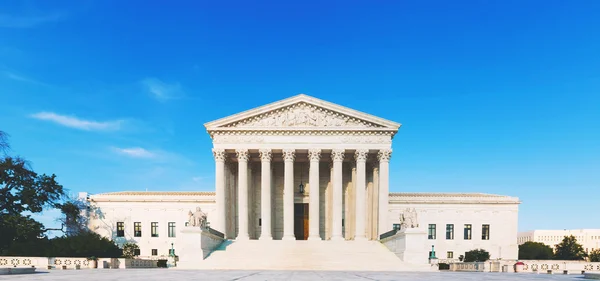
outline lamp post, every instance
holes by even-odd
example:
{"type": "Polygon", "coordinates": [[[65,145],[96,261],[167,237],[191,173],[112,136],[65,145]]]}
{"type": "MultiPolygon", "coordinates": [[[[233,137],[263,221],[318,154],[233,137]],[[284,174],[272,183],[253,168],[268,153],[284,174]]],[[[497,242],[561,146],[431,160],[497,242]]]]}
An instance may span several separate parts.
{"type": "Polygon", "coordinates": [[[435,252],[434,245],[432,245],[432,249],[431,254],[429,258],[430,260],[435,259],[437,259],[435,255],[435,252]]]}

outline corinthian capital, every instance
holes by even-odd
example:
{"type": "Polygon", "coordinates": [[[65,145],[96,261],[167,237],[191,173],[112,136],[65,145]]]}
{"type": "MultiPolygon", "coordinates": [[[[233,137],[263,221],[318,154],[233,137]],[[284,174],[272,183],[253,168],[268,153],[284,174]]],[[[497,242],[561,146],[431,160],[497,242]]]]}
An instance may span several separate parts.
{"type": "Polygon", "coordinates": [[[236,155],[238,159],[238,161],[242,161],[247,162],[249,159],[249,154],[247,149],[237,149],[236,151],[236,155]]]}
{"type": "Polygon", "coordinates": [[[364,162],[367,160],[368,156],[369,149],[357,149],[354,156],[356,161],[359,162],[364,162]]]}
{"type": "Polygon", "coordinates": [[[378,160],[381,162],[387,162],[389,161],[391,157],[392,151],[391,149],[383,149],[378,152],[378,160]]]}
{"type": "Polygon", "coordinates": [[[343,149],[333,149],[331,155],[331,157],[335,163],[335,161],[340,161],[340,162],[344,160],[345,152],[345,150],[343,149]]]}
{"type": "Polygon", "coordinates": [[[319,161],[321,156],[321,149],[315,148],[313,148],[308,151],[308,154],[310,161],[319,161]]]}
{"type": "Polygon", "coordinates": [[[212,151],[213,151],[213,155],[215,159],[215,161],[225,161],[226,157],[226,154],[224,149],[217,148],[213,148],[212,151]]]}
{"type": "Polygon", "coordinates": [[[261,160],[261,161],[266,162],[270,162],[272,158],[272,153],[271,149],[260,149],[259,152],[261,160]]]}
{"type": "Polygon", "coordinates": [[[283,155],[284,161],[289,161],[293,162],[295,159],[295,149],[283,149],[283,155]]]}

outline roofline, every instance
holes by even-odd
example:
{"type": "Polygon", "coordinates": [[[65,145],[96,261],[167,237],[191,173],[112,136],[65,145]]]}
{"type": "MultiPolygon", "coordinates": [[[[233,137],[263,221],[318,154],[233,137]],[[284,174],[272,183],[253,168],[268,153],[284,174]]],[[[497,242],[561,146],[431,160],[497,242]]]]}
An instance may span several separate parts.
{"type": "Polygon", "coordinates": [[[231,115],[212,121],[205,123],[204,125],[207,131],[214,130],[216,126],[223,125],[233,122],[237,119],[240,119],[265,113],[278,108],[283,107],[299,102],[305,102],[313,105],[341,111],[343,113],[353,117],[376,123],[380,123],[388,127],[387,129],[399,130],[402,124],[359,111],[310,96],[304,94],[300,94],[284,99],[280,100],[231,115]]]}

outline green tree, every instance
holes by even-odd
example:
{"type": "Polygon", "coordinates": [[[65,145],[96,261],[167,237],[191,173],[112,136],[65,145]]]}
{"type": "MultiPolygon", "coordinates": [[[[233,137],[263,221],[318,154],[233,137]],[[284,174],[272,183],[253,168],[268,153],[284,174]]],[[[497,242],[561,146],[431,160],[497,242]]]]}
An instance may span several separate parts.
{"type": "Polygon", "coordinates": [[[589,261],[592,262],[600,262],[600,249],[596,249],[591,252],[590,251],[589,257],[589,261]]]}
{"type": "Polygon", "coordinates": [[[138,248],[139,250],[139,246],[136,244],[132,242],[128,242],[123,245],[123,257],[126,258],[133,258],[137,255],[135,253],[138,248]]]}
{"type": "Polygon", "coordinates": [[[42,245],[47,240],[44,234],[43,225],[33,219],[29,216],[24,216],[20,214],[0,214],[0,255],[24,255],[43,256],[43,247],[37,244],[39,241],[42,245]]]}
{"type": "Polygon", "coordinates": [[[572,235],[570,236],[565,236],[561,243],[557,245],[556,244],[554,258],[558,260],[583,260],[588,256],[584,250],[582,245],[578,243],[575,237],[572,235]]]}
{"type": "Polygon", "coordinates": [[[519,246],[519,253],[518,258],[522,260],[548,260],[553,258],[553,251],[551,247],[539,242],[534,242],[528,241],[519,246]]]}
{"type": "Polygon", "coordinates": [[[51,206],[60,200],[64,193],[63,187],[56,182],[56,177],[54,174],[50,176],[44,174],[40,175],[33,171],[24,159],[6,156],[0,160],[0,214],[20,214],[26,211],[37,213],[42,211],[44,207],[51,206]]]}
{"type": "MultiPolygon", "coordinates": [[[[29,253],[43,251],[43,245],[47,240],[44,235],[45,231],[43,225],[23,213],[40,213],[44,208],[54,206],[61,198],[64,193],[63,187],[57,183],[55,175],[48,176],[44,174],[40,175],[33,171],[27,161],[21,158],[5,155],[0,157],[0,253],[9,254],[18,254],[14,251],[20,251],[29,253]]],[[[5,152],[9,146],[6,132],[0,131],[0,152],[5,152]]]]}
{"type": "Polygon", "coordinates": [[[490,253],[483,249],[476,249],[466,252],[464,258],[464,262],[484,262],[490,259],[490,253]]]}

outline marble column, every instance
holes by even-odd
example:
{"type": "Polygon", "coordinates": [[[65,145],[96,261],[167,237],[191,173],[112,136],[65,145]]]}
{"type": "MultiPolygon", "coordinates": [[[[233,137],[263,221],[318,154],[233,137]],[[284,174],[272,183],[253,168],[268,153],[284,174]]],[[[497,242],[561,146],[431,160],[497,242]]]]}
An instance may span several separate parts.
{"type": "Polygon", "coordinates": [[[319,204],[320,204],[319,197],[319,166],[321,149],[309,149],[308,155],[310,160],[309,177],[309,235],[308,240],[321,240],[319,226],[320,228],[319,219],[320,211],[319,204]]]}
{"type": "Polygon", "coordinates": [[[355,225],[356,229],[355,232],[355,236],[354,240],[367,240],[365,235],[366,229],[365,225],[366,221],[366,162],[368,155],[369,149],[358,149],[355,154],[356,166],[357,173],[356,178],[356,182],[355,187],[356,196],[355,219],[356,217],[355,225]]]}
{"type": "Polygon", "coordinates": [[[379,192],[378,225],[378,240],[380,235],[392,229],[392,225],[389,224],[387,215],[389,211],[388,209],[389,197],[389,161],[391,157],[392,151],[391,149],[385,149],[378,152],[379,168],[379,192]]]}
{"type": "Polygon", "coordinates": [[[332,227],[333,227],[331,240],[345,240],[342,234],[342,221],[343,201],[342,166],[345,150],[343,149],[334,149],[331,155],[333,162],[333,197],[332,201],[333,201],[332,227]]]}
{"type": "Polygon", "coordinates": [[[216,216],[212,224],[214,229],[225,234],[226,232],[226,220],[225,183],[225,162],[226,154],[224,149],[213,148],[213,153],[215,160],[215,190],[216,216]]]}
{"type": "Polygon", "coordinates": [[[271,213],[272,215],[271,206],[271,162],[272,156],[271,149],[262,149],[259,150],[261,161],[261,219],[262,223],[260,240],[272,240],[271,225],[271,213]]]}
{"type": "Polygon", "coordinates": [[[295,149],[283,149],[284,169],[284,190],[283,194],[284,216],[284,232],[282,240],[295,240],[294,227],[294,171],[295,149]]]}
{"type": "Polygon", "coordinates": [[[249,240],[249,226],[248,222],[249,218],[248,213],[248,166],[249,154],[247,149],[237,149],[236,153],[238,161],[238,228],[239,226],[238,234],[235,240],[249,240]]]}

